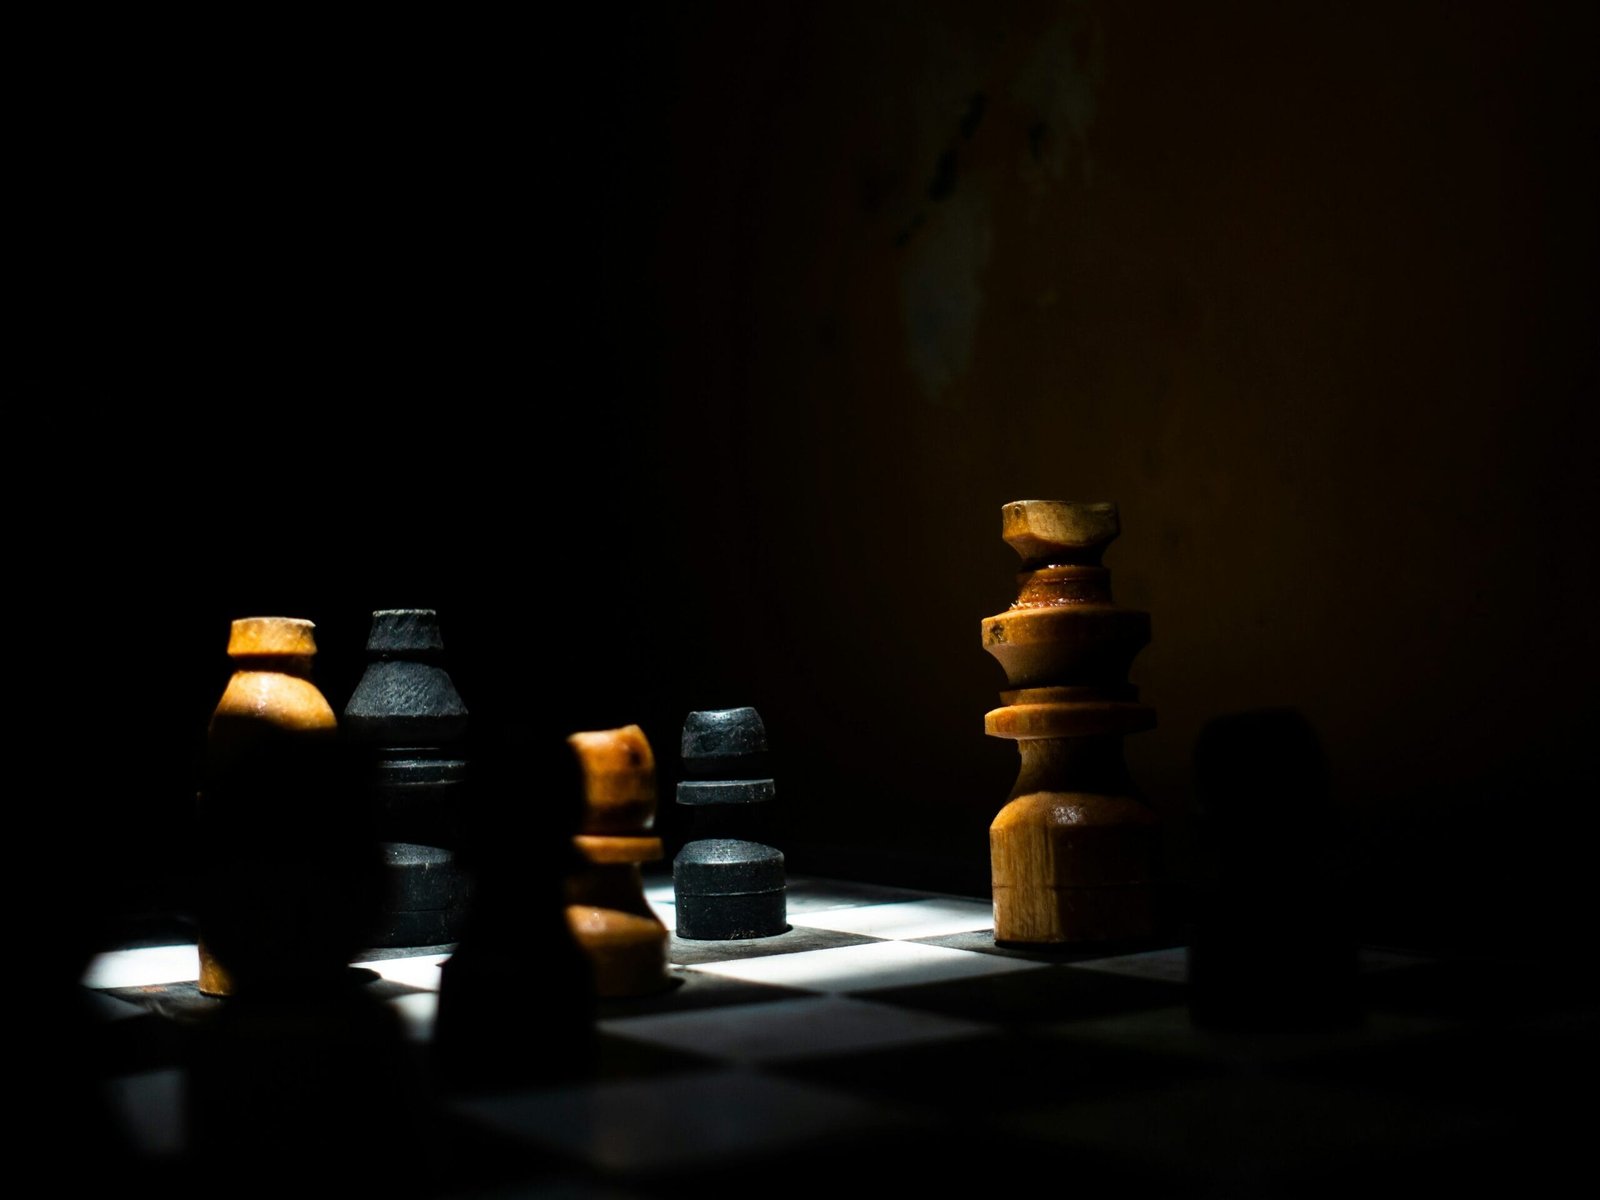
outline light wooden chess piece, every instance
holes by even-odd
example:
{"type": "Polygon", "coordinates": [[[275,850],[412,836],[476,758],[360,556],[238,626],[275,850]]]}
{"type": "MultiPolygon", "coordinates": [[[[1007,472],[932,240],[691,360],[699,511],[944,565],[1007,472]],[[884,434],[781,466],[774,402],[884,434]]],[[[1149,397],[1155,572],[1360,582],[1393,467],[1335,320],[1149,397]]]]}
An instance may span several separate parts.
{"type": "Polygon", "coordinates": [[[345,786],[339,762],[336,714],[311,678],[315,644],[312,621],[258,616],[233,621],[227,650],[235,669],[209,723],[204,783],[199,798],[199,988],[209,996],[337,980],[367,935],[381,899],[382,865],[366,808],[345,786]]]}
{"type": "Polygon", "coordinates": [[[1158,818],[1138,797],[1123,761],[1123,736],[1154,727],[1155,715],[1126,680],[1131,661],[1150,638],[1149,614],[1115,607],[1101,555],[1120,530],[1116,504],[1025,500],[1004,505],[1002,536],[1022,557],[1018,598],[1008,611],[982,621],[982,645],[1004,667],[1011,689],[1000,693],[1005,705],[986,714],[987,734],[1017,740],[1021,757],[1020,777],[990,830],[995,939],[999,943],[1078,944],[1128,941],[1150,936],[1156,926],[1155,867],[1158,818]]]}
{"type": "Polygon", "coordinates": [[[568,741],[578,758],[583,778],[585,809],[582,826],[573,843],[586,864],[568,878],[567,917],[573,933],[594,967],[595,995],[604,998],[638,996],[662,990],[672,982],[666,966],[667,929],[650,909],[643,893],[640,863],[663,858],[661,838],[650,835],[657,808],[655,761],[649,742],[637,724],[617,729],[572,734],[568,741]]]}

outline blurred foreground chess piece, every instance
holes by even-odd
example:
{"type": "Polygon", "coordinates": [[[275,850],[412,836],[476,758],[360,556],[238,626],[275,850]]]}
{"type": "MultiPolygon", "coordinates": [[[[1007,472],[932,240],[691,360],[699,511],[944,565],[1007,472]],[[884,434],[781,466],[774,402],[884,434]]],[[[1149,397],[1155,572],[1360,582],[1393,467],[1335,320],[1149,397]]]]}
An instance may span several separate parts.
{"type": "Polygon", "coordinates": [[[209,724],[204,778],[199,799],[199,987],[209,995],[228,995],[250,989],[282,989],[337,981],[347,974],[347,963],[367,938],[382,899],[382,862],[367,809],[341,769],[335,713],[310,677],[316,648],[311,621],[267,616],[233,621],[228,649],[235,670],[209,724]]]}
{"type": "Polygon", "coordinates": [[[473,790],[477,800],[463,815],[461,858],[471,878],[471,898],[457,950],[442,964],[439,1003],[430,1053],[434,1080],[443,1091],[490,1092],[579,1080],[593,1075],[598,1059],[592,968],[570,929],[566,907],[566,880],[582,863],[572,842],[582,816],[581,779],[578,765],[560,733],[539,734],[520,721],[501,736],[477,745],[473,790]],[[535,795],[497,795],[511,785],[525,793],[527,779],[537,781],[535,795]]]}
{"type": "Polygon", "coordinates": [[[1125,679],[1133,658],[1150,639],[1149,614],[1115,607],[1102,554],[1120,531],[1116,504],[1027,500],[1004,505],[1002,536],[1022,557],[1018,598],[1008,611],[982,621],[982,646],[1003,666],[1011,689],[1000,693],[1005,705],[986,714],[987,734],[1017,740],[1021,757],[1020,777],[990,830],[995,939],[999,943],[1066,944],[1117,942],[1150,936],[1156,927],[1155,867],[1159,819],[1138,797],[1124,763],[1122,737],[1154,727],[1155,716],[1125,679]]]}
{"type": "Polygon", "coordinates": [[[1331,796],[1320,743],[1310,723],[1296,710],[1246,712],[1212,720],[1201,732],[1195,748],[1196,821],[1209,871],[1197,899],[1189,965],[1190,1018],[1201,1027],[1255,1032],[1310,1031],[1351,1026],[1363,1019],[1357,991],[1358,949],[1348,913],[1351,891],[1344,877],[1344,842],[1331,796]]]}
{"type": "Polygon", "coordinates": [[[666,968],[667,929],[650,909],[643,893],[640,864],[663,857],[661,838],[650,834],[656,811],[656,776],[653,752],[642,730],[636,724],[617,729],[573,734],[568,739],[582,771],[585,808],[581,831],[573,841],[585,864],[567,879],[568,918],[574,935],[589,957],[594,972],[595,994],[602,998],[638,996],[662,990],[672,983],[666,968]]]}
{"type": "Polygon", "coordinates": [[[444,649],[436,611],[423,608],[374,611],[366,648],[370,662],[344,710],[346,737],[359,748],[361,770],[387,866],[388,889],[383,914],[370,940],[376,946],[430,946],[457,941],[466,904],[466,882],[458,861],[460,816],[468,767],[460,752],[469,714],[443,664],[444,649]]]}
{"type": "Polygon", "coordinates": [[[431,1134],[426,1082],[405,1040],[398,1015],[378,993],[351,980],[351,986],[259,992],[245,988],[185,1028],[187,1051],[182,1103],[192,1183],[201,1195],[275,1198],[311,1192],[339,1195],[376,1194],[401,1197],[434,1195],[436,1143],[431,1134]]]}
{"type": "Polygon", "coordinates": [[[677,935],[689,939],[726,940],[774,936],[787,931],[784,857],[777,849],[735,834],[752,835],[775,792],[764,725],[754,707],[690,712],[683,728],[681,750],[685,779],[677,787],[677,803],[692,809],[696,835],[675,857],[673,871],[677,935]]]}

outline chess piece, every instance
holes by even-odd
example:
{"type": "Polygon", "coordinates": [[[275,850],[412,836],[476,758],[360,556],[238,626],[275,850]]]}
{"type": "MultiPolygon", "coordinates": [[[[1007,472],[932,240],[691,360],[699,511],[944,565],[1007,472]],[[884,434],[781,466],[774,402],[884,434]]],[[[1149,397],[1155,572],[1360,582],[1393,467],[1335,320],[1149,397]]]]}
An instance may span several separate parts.
{"type": "Polygon", "coordinates": [[[623,728],[572,734],[567,741],[579,759],[586,805],[580,832],[573,840],[584,864],[568,878],[567,913],[571,929],[592,963],[596,996],[603,998],[638,996],[661,990],[672,983],[666,969],[667,930],[649,907],[643,893],[640,864],[662,858],[661,838],[649,834],[656,812],[655,758],[643,731],[635,724],[623,728]]]}
{"type": "Polygon", "coordinates": [[[248,989],[186,1021],[186,1053],[180,1104],[188,1172],[180,1178],[200,1182],[210,1195],[280,1197],[302,1193],[311,1178],[334,1194],[361,1194],[373,1187],[388,1197],[434,1195],[431,1157],[420,1152],[432,1130],[427,1091],[413,1048],[405,1043],[399,1013],[376,991],[360,986],[257,992],[248,989]]]}
{"type": "Polygon", "coordinates": [[[341,771],[335,714],[310,677],[316,648],[311,621],[277,617],[234,620],[227,650],[235,668],[209,724],[204,781],[199,798],[200,897],[199,989],[211,995],[299,986],[344,975],[350,958],[365,940],[381,894],[381,862],[367,813],[341,771]]]}
{"type": "Polygon", "coordinates": [[[754,707],[690,712],[683,729],[681,747],[685,778],[677,787],[677,803],[689,807],[694,815],[696,836],[675,857],[673,869],[677,935],[688,939],[725,940],[774,936],[787,931],[784,857],[777,849],[730,834],[754,831],[754,822],[776,791],[767,761],[768,747],[764,725],[754,707]]]}
{"type": "Polygon", "coordinates": [[[436,611],[423,609],[395,609],[374,612],[367,643],[368,665],[343,713],[346,736],[360,750],[361,768],[386,862],[388,886],[384,912],[371,938],[374,946],[434,946],[457,941],[467,896],[466,880],[458,862],[459,824],[468,767],[461,750],[469,714],[444,666],[444,650],[436,611]]]}
{"type": "Polygon", "coordinates": [[[1154,871],[1158,820],[1136,793],[1123,760],[1122,737],[1154,726],[1154,711],[1138,703],[1136,689],[1125,681],[1132,659],[1150,638],[1149,615],[1114,606],[1102,553],[1120,531],[1115,504],[1028,500],[1004,505],[1002,536],[1022,557],[1018,599],[1008,611],[982,621],[982,644],[1004,669],[1011,689],[1000,693],[1005,705],[986,714],[986,733],[1018,741],[1022,768],[1008,803],[990,826],[995,941],[1031,944],[1081,944],[1133,940],[1154,933],[1156,918],[1154,871]]]}
{"type": "Polygon", "coordinates": [[[477,803],[463,813],[461,857],[472,877],[472,899],[455,952],[443,963],[435,1030],[429,1050],[433,1077],[440,1088],[455,1092],[496,1091],[574,1081],[592,1076],[598,1061],[593,969],[568,923],[565,880],[584,864],[572,840],[580,825],[583,806],[580,766],[561,735],[542,736],[520,719],[510,728],[475,743],[473,791],[476,795],[508,791],[507,779],[538,778],[543,794],[522,803],[477,803]]]}
{"type": "Polygon", "coordinates": [[[1202,730],[1195,748],[1196,819],[1207,869],[1195,903],[1193,938],[1188,953],[1190,1015],[1196,1026],[1250,1032],[1300,1032],[1348,1027],[1363,1020],[1357,988],[1358,948],[1348,914],[1349,886],[1342,876],[1343,842],[1319,739],[1306,717],[1293,709],[1243,712],[1213,719],[1202,730]]]}

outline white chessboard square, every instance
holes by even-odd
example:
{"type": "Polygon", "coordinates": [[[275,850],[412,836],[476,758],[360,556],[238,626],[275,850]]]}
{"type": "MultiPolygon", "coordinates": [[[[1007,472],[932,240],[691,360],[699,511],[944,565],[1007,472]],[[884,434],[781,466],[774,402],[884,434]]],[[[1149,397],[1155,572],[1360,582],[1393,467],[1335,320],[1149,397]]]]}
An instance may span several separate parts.
{"type": "Polygon", "coordinates": [[[663,878],[648,878],[644,881],[643,892],[646,902],[652,913],[670,930],[676,928],[676,904],[675,885],[671,877],[663,878]]]}
{"type": "Polygon", "coordinates": [[[437,992],[420,992],[388,998],[385,1003],[399,1016],[406,1039],[411,1042],[425,1044],[431,1042],[436,1024],[439,996],[437,992]]]}
{"type": "Polygon", "coordinates": [[[993,1034],[993,1028],[981,1023],[838,996],[818,996],[716,1009],[705,1009],[605,1020],[598,1023],[605,1032],[673,1049],[751,1064],[884,1049],[993,1034]]]}
{"type": "Polygon", "coordinates": [[[887,938],[907,940],[991,929],[993,925],[993,912],[991,903],[954,898],[941,898],[818,911],[795,916],[791,920],[792,925],[887,938]]]}
{"type": "Polygon", "coordinates": [[[831,993],[844,993],[939,982],[985,975],[1040,969],[1044,964],[911,942],[887,941],[765,957],[700,964],[686,969],[751,982],[831,993]]]}
{"type": "Polygon", "coordinates": [[[891,1109],[834,1091],[739,1069],[687,1073],[670,1077],[548,1089],[456,1102],[454,1110],[511,1136],[578,1157],[593,1166],[612,1172],[646,1172],[739,1160],[832,1136],[891,1129],[905,1121],[891,1109]]]}
{"type": "Polygon", "coordinates": [[[669,903],[647,898],[647,904],[651,911],[664,926],[670,930],[676,927],[677,920],[675,903],[669,903]]]}
{"type": "Polygon", "coordinates": [[[441,985],[440,966],[449,959],[450,954],[432,954],[420,956],[382,959],[358,962],[355,966],[371,970],[386,980],[404,985],[437,992],[441,985]]]}
{"type": "Polygon", "coordinates": [[[197,982],[199,977],[198,950],[192,942],[187,944],[136,948],[98,954],[91,960],[82,979],[83,985],[95,989],[144,987],[173,983],[197,982]]]}

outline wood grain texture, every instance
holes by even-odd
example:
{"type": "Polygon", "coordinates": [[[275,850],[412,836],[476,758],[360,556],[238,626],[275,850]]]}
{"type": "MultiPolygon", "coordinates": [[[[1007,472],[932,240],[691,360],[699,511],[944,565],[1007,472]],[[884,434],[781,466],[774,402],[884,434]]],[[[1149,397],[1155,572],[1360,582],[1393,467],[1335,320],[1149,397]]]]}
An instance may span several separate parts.
{"type": "Polygon", "coordinates": [[[1160,826],[1154,813],[1138,798],[1123,761],[1122,736],[1155,726],[1155,716],[1125,679],[1133,659],[1150,638],[1149,614],[1120,608],[1112,602],[1109,573],[1097,564],[1120,527],[1114,503],[1025,501],[1003,506],[1003,538],[1025,559],[1016,603],[982,623],[982,645],[1004,667],[1011,689],[1002,693],[1003,706],[985,715],[987,734],[1017,740],[1021,760],[1017,784],[989,830],[996,942],[1031,944],[1085,944],[1139,940],[1155,932],[1156,910],[1153,872],[1160,826]]]}

